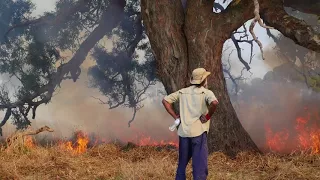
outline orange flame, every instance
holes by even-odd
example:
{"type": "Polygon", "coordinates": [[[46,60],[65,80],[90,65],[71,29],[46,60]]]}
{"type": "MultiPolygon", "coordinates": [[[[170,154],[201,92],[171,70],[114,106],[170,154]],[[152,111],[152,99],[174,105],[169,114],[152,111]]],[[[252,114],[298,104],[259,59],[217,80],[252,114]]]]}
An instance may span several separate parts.
{"type": "MultiPolygon", "coordinates": [[[[315,115],[313,116],[308,112],[306,116],[307,117],[300,117],[296,118],[296,124],[294,129],[296,133],[296,137],[297,138],[293,139],[297,141],[295,149],[291,149],[294,150],[298,150],[311,151],[312,154],[316,154],[320,153],[320,130],[317,125],[318,124],[313,124],[310,129],[310,127],[308,127],[308,123],[310,126],[310,120],[315,120],[315,122],[320,120],[319,116],[317,111],[315,111],[315,115]]],[[[287,129],[284,130],[279,132],[274,133],[268,125],[266,125],[266,146],[273,151],[282,152],[284,151],[289,142],[288,141],[289,134],[287,129]]]]}
{"type": "Polygon", "coordinates": [[[33,138],[30,136],[26,136],[24,140],[24,145],[27,147],[31,148],[35,147],[35,145],[33,141],[33,138]]]}
{"type": "Polygon", "coordinates": [[[60,147],[65,150],[73,152],[75,154],[81,154],[87,151],[88,143],[89,143],[89,139],[87,135],[81,131],[77,131],[79,132],[76,132],[76,143],[74,144],[73,145],[72,141],[68,141],[60,144],[60,147]]]}
{"type": "Polygon", "coordinates": [[[286,144],[285,143],[286,140],[288,139],[289,135],[288,131],[284,130],[280,132],[275,133],[274,134],[269,126],[270,125],[266,125],[265,127],[266,131],[267,147],[268,146],[270,150],[275,151],[280,151],[284,150],[286,144]]]}
{"type": "Polygon", "coordinates": [[[173,141],[167,141],[161,140],[160,142],[158,141],[152,140],[151,137],[143,137],[145,138],[141,138],[138,143],[139,146],[159,146],[170,145],[176,147],[178,147],[178,143],[173,141]]]}
{"type": "MultiPolygon", "coordinates": [[[[168,141],[162,140],[158,141],[160,140],[155,140],[150,137],[151,136],[146,136],[140,133],[136,133],[139,135],[137,135],[135,140],[133,139],[129,140],[132,142],[135,142],[137,145],[142,146],[163,146],[168,145],[176,147],[178,147],[178,142],[173,140],[168,141]]],[[[172,139],[174,139],[173,137],[172,139]]]]}

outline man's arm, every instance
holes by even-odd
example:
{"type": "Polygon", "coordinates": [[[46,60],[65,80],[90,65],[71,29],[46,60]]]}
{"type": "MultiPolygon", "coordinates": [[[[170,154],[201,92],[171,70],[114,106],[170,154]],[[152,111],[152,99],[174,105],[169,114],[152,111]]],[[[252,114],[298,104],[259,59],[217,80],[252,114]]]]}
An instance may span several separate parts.
{"type": "Polygon", "coordinates": [[[172,108],[172,104],[171,104],[164,99],[163,98],[162,102],[166,110],[174,119],[178,119],[179,117],[174,111],[173,106],[172,108]]]}
{"type": "Polygon", "coordinates": [[[212,102],[211,103],[208,108],[209,111],[207,115],[206,114],[206,119],[208,119],[209,120],[212,116],[216,109],[218,104],[219,104],[217,100],[215,100],[212,102]]]}
{"type": "Polygon", "coordinates": [[[209,104],[208,109],[209,113],[208,111],[208,114],[205,115],[205,117],[208,121],[211,118],[217,107],[217,106],[219,103],[216,97],[213,92],[209,90],[206,94],[206,98],[205,98],[207,103],[209,104]]]}

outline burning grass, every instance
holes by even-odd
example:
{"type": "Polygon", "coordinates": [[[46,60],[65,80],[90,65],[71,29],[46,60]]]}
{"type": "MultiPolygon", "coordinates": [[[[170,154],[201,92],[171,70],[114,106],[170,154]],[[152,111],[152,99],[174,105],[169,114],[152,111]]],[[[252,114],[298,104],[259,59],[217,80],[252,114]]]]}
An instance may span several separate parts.
{"type": "MultiPolygon", "coordinates": [[[[33,143],[29,147],[30,139],[18,150],[14,151],[3,146],[0,151],[0,175],[1,179],[100,179],[115,179],[119,180],[124,179],[174,179],[177,161],[177,151],[169,146],[137,146],[130,144],[124,147],[114,144],[103,144],[87,149],[80,153],[77,145],[73,145],[72,149],[62,148],[61,143],[53,146],[47,147],[40,146],[33,143]]],[[[315,154],[308,154],[304,153],[288,155],[284,156],[272,154],[264,155],[255,155],[248,153],[239,154],[235,160],[229,159],[221,153],[215,153],[209,156],[209,179],[278,179],[320,179],[320,156],[315,154]]],[[[189,164],[187,171],[189,178],[192,177],[191,165],[189,164]]]]}

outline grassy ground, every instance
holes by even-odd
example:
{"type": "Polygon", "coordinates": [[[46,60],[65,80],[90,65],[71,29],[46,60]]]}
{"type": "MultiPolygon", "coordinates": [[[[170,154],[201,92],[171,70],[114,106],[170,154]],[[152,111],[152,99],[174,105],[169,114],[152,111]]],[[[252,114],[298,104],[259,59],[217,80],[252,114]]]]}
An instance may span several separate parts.
{"type": "MultiPolygon", "coordinates": [[[[167,148],[145,147],[139,147],[121,148],[113,144],[95,146],[84,153],[79,155],[63,150],[56,146],[52,147],[17,147],[9,149],[2,148],[0,151],[0,179],[21,179],[25,180],[32,179],[87,179],[93,180],[112,179],[116,180],[145,179],[149,180],[154,179],[164,180],[169,179],[174,179],[177,162],[177,150],[167,148]]],[[[263,155],[259,156],[246,153],[241,154],[234,160],[229,159],[221,153],[215,153],[209,156],[209,175],[208,179],[234,179],[238,180],[279,179],[320,179],[320,156],[303,154],[282,156],[276,155],[263,155]]],[[[192,172],[190,164],[187,171],[188,179],[192,179],[192,172]]]]}

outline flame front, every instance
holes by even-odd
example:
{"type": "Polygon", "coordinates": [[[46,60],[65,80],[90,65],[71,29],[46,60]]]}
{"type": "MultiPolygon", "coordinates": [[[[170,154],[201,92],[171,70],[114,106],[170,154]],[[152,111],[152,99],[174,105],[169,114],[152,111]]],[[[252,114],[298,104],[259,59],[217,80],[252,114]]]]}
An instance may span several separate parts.
{"type": "MultiPolygon", "coordinates": [[[[178,147],[178,142],[174,140],[164,141],[166,140],[155,140],[150,137],[151,136],[146,136],[143,134],[137,132],[137,135],[135,139],[128,140],[135,143],[140,146],[162,146],[169,145],[174,147],[178,147]]],[[[171,135],[173,136],[169,139],[177,139],[174,136],[174,134],[171,135]]]]}
{"type": "Polygon", "coordinates": [[[87,135],[81,131],[77,131],[79,132],[76,132],[76,143],[74,144],[73,145],[72,141],[62,142],[60,145],[61,148],[66,150],[69,151],[73,152],[75,154],[80,154],[86,152],[88,147],[89,139],[87,135]]]}
{"type": "Polygon", "coordinates": [[[24,145],[27,147],[31,148],[35,147],[35,145],[33,141],[33,138],[30,136],[26,136],[24,140],[24,145]]]}
{"type": "Polygon", "coordinates": [[[279,152],[283,152],[289,147],[290,139],[294,143],[296,147],[290,149],[293,150],[311,151],[312,154],[316,154],[320,153],[320,127],[319,129],[316,122],[320,120],[317,111],[312,115],[309,111],[305,117],[297,117],[295,123],[295,127],[292,134],[289,134],[289,131],[286,129],[282,131],[274,133],[271,129],[269,125],[265,125],[266,140],[266,144],[267,148],[273,151],[279,152]],[[311,124],[311,120],[316,123],[311,124]]]}
{"type": "Polygon", "coordinates": [[[89,141],[88,136],[82,133],[78,133],[77,136],[77,146],[75,150],[78,153],[84,153],[87,149],[87,148],[89,141]]]}
{"type": "Polygon", "coordinates": [[[178,143],[173,141],[163,141],[165,140],[158,141],[152,140],[151,137],[143,137],[145,138],[141,138],[138,143],[139,146],[159,146],[170,145],[176,147],[178,147],[178,143]]]}
{"type": "Polygon", "coordinates": [[[280,132],[275,133],[274,134],[269,126],[270,125],[266,125],[265,127],[266,133],[267,145],[270,150],[275,151],[282,151],[285,147],[285,141],[288,139],[289,135],[288,131],[285,130],[280,132]]]}
{"type": "MultiPolygon", "coordinates": [[[[71,141],[63,142],[60,143],[60,147],[64,150],[69,151],[75,154],[81,154],[87,151],[89,142],[90,142],[87,134],[82,132],[83,131],[79,131],[75,133],[76,137],[75,144],[71,141]]],[[[128,140],[125,142],[132,142],[138,145],[139,146],[159,146],[170,145],[174,147],[178,147],[178,143],[174,141],[163,141],[165,140],[157,141],[152,139],[151,137],[145,136],[143,134],[137,133],[138,134],[135,139],[128,140]]],[[[97,145],[98,142],[107,143],[107,140],[103,139],[95,139],[93,143],[97,145]]]]}

